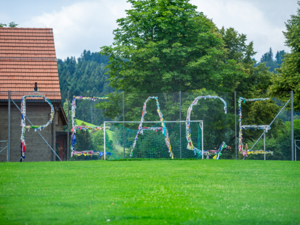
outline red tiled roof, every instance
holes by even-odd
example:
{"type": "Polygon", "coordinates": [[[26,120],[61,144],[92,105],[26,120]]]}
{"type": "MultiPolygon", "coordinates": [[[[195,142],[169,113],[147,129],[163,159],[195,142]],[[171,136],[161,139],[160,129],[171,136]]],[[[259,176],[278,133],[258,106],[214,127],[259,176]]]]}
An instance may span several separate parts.
{"type": "Polygon", "coordinates": [[[7,99],[7,93],[9,90],[13,92],[12,98],[19,99],[25,94],[29,94],[32,92],[36,82],[40,93],[46,94],[46,97],[52,100],[60,100],[61,98],[60,88],[58,74],[55,47],[54,43],[53,30],[50,28],[0,28],[0,99],[7,99]],[[22,93],[15,93],[17,92],[24,92],[22,93]]]}

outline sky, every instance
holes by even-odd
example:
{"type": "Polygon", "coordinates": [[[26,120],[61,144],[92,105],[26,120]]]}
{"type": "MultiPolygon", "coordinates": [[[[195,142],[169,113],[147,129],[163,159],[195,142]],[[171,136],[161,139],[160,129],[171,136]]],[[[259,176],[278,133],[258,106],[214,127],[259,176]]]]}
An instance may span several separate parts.
{"type": "MultiPolygon", "coordinates": [[[[53,28],[57,58],[64,59],[71,56],[79,57],[84,50],[89,50],[93,52],[100,52],[100,46],[111,45],[113,41],[113,30],[117,28],[116,20],[126,16],[125,9],[130,9],[131,5],[124,0],[27,0],[11,0],[1,4],[0,11],[0,23],[8,24],[13,21],[18,24],[18,27],[41,28],[53,28]]],[[[297,0],[201,0],[191,0],[191,3],[197,6],[197,11],[202,12],[215,23],[218,28],[224,27],[226,28],[233,27],[236,31],[247,35],[247,42],[253,41],[254,45],[254,49],[257,53],[254,57],[258,62],[264,53],[268,52],[271,47],[275,56],[277,51],[284,50],[289,52],[289,48],[285,44],[285,39],[282,31],[285,31],[285,24],[292,14],[297,14],[297,0]]]]}

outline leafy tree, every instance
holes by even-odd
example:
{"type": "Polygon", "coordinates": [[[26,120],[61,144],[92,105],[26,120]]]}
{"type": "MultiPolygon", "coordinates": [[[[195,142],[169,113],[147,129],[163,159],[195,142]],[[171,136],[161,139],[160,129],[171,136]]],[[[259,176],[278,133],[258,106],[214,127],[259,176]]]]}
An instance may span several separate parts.
{"type": "MultiPolygon", "coordinates": [[[[93,147],[92,139],[91,135],[89,131],[79,130],[76,133],[77,144],[76,142],[75,147],[75,148],[77,151],[94,150],[93,147]]],[[[83,123],[82,125],[84,126],[85,124],[83,123]]]]}
{"type": "Polygon", "coordinates": [[[223,40],[214,23],[201,13],[196,11],[196,6],[190,4],[188,0],[180,1],[179,0],[173,1],[167,0],[155,1],[151,0],[141,1],[128,0],[132,5],[132,9],[126,11],[128,16],[117,20],[119,27],[114,32],[115,37],[113,46],[105,46],[101,48],[101,54],[110,56],[110,64],[108,65],[110,76],[110,85],[117,90],[122,90],[126,92],[132,92],[147,93],[189,91],[203,88],[204,87],[211,90],[219,90],[228,91],[234,89],[234,85],[223,85],[228,80],[235,80],[241,76],[234,61],[235,60],[226,60],[226,51],[223,40]]]}
{"type": "MultiPolygon", "coordinates": [[[[196,12],[195,8],[187,1],[145,1],[141,2],[131,1],[133,9],[127,11],[127,17],[118,20],[119,28],[114,31],[115,37],[114,46],[103,46],[100,54],[110,55],[110,62],[108,66],[110,75],[110,84],[115,90],[125,90],[126,120],[140,120],[143,103],[151,93],[162,93],[160,94],[151,94],[159,97],[160,104],[166,120],[179,120],[178,91],[194,93],[185,93],[190,97],[183,97],[182,113],[186,115],[187,108],[198,95],[208,94],[221,95],[229,102],[233,101],[231,92],[237,88],[241,96],[252,97],[265,94],[270,81],[271,74],[266,66],[262,64],[255,69],[252,58],[255,53],[252,42],[246,45],[246,35],[240,34],[232,28],[218,30],[212,22],[201,13],[196,12]]],[[[205,139],[206,147],[211,148],[215,145],[219,146],[223,140],[228,140],[228,135],[232,145],[234,138],[234,127],[230,127],[234,122],[234,109],[229,105],[229,114],[225,123],[221,105],[214,102],[200,102],[201,107],[195,107],[194,113],[204,120],[206,133],[205,139]]],[[[106,116],[117,116],[116,111],[110,110],[122,100],[122,93],[115,93],[115,101],[100,103],[98,107],[107,107],[106,116]]],[[[148,102],[146,120],[157,120],[156,105],[148,102]]],[[[272,116],[276,115],[274,103],[269,103],[268,110],[270,107],[272,116]]],[[[250,140],[256,137],[253,133],[250,140]]]]}
{"type": "MultiPolygon", "coordinates": [[[[225,42],[225,46],[228,50],[228,57],[235,60],[246,76],[243,76],[240,80],[235,90],[237,91],[237,97],[252,98],[264,98],[269,97],[267,90],[271,82],[271,78],[272,74],[269,70],[265,63],[260,63],[256,65],[254,60],[252,58],[256,53],[253,48],[253,43],[246,44],[246,35],[240,34],[232,28],[225,30],[223,27],[220,31],[225,42]]],[[[264,101],[260,102],[255,102],[243,104],[242,108],[243,116],[243,124],[269,124],[278,112],[279,108],[274,101],[264,101]]],[[[230,124],[234,124],[234,112],[230,103],[229,106],[229,113],[227,116],[227,124],[222,124],[222,128],[218,130],[214,129],[209,132],[215,137],[219,137],[215,140],[226,140],[224,136],[222,139],[222,133],[231,134],[231,138],[228,144],[232,144],[234,140],[234,127],[230,127],[230,124]]],[[[257,139],[262,133],[252,130],[244,130],[243,135],[244,143],[249,143],[257,139]]],[[[283,126],[281,121],[277,121],[273,124],[271,132],[269,131],[268,135],[278,136],[278,128],[283,126]]],[[[273,61],[272,51],[271,48],[269,53],[265,54],[263,58],[267,56],[273,61]]],[[[206,117],[204,121],[208,121],[212,124],[215,124],[217,120],[215,116],[213,121],[206,117]]],[[[232,154],[235,150],[232,148],[231,150],[227,150],[225,154],[232,154]]],[[[232,102],[230,95],[226,98],[232,102]]],[[[209,118],[211,113],[207,113],[209,118]]]]}
{"type": "Polygon", "coordinates": [[[96,130],[98,131],[93,131],[92,134],[93,149],[96,151],[103,151],[104,149],[104,141],[103,137],[104,133],[102,130],[96,130]]]}
{"type": "MultiPolygon", "coordinates": [[[[149,94],[159,97],[159,101],[166,120],[179,120],[179,91],[200,93],[209,91],[216,93],[234,90],[242,77],[246,75],[242,66],[243,60],[247,60],[249,50],[252,45],[247,46],[243,41],[244,37],[237,37],[237,43],[243,42],[243,48],[235,50],[236,43],[227,44],[223,39],[223,35],[229,38],[229,34],[224,29],[221,33],[216,27],[214,23],[201,13],[197,12],[195,7],[187,1],[170,1],[166,0],[158,1],[137,1],[129,0],[133,7],[127,11],[127,17],[117,20],[119,28],[114,31],[115,39],[113,46],[105,46],[101,48],[101,55],[110,55],[110,63],[108,64],[110,85],[118,91],[125,91],[126,120],[140,120],[142,107],[149,94]],[[240,64],[229,54],[238,55],[238,51],[244,51],[239,58],[240,64]]],[[[97,107],[106,108],[106,116],[119,117],[121,110],[115,110],[115,106],[120,104],[122,100],[122,93],[117,92],[110,95],[110,101],[101,103],[97,107]]],[[[155,102],[149,102],[147,108],[147,120],[158,120],[157,110],[155,102]]],[[[182,119],[186,115],[186,107],[182,119]]],[[[188,105],[194,99],[189,99],[188,105]]]]}
{"type": "Polygon", "coordinates": [[[17,27],[18,23],[17,25],[15,22],[10,22],[9,25],[9,27],[17,27]]]}
{"type": "MultiPolygon", "coordinates": [[[[286,39],[285,44],[291,48],[291,53],[286,53],[282,64],[280,69],[277,69],[278,74],[274,74],[272,78],[272,84],[269,89],[272,94],[273,95],[285,100],[290,99],[290,91],[294,91],[294,99],[295,97],[294,106],[296,110],[300,109],[300,75],[300,25],[299,27],[300,19],[300,9],[298,8],[296,15],[291,15],[291,19],[287,20],[286,27],[287,31],[283,32],[286,39]]],[[[298,0],[298,4],[300,7],[300,3],[298,0]]]]}
{"type": "MultiPolygon", "coordinates": [[[[19,25],[14,22],[10,22],[8,26],[11,27],[16,27],[19,25]]],[[[6,24],[0,23],[0,27],[5,27],[8,25],[6,24]]]]}

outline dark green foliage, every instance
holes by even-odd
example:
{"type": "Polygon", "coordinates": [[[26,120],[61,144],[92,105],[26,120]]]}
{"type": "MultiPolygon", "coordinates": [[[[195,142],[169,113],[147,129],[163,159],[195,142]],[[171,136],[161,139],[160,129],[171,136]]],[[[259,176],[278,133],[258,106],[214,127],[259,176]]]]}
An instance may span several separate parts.
{"type": "Polygon", "coordinates": [[[133,158],[170,158],[170,156],[164,140],[165,139],[164,135],[160,132],[150,131],[144,131],[144,134],[139,136],[136,146],[133,152],[133,158]]]}
{"type": "MultiPolygon", "coordinates": [[[[130,153],[132,148],[139,124],[137,123],[126,123],[123,130],[123,123],[117,123],[115,124],[111,124],[109,131],[107,131],[106,135],[107,147],[107,151],[112,153],[114,157],[112,159],[128,158],[130,158],[130,153]],[[109,136],[109,132],[114,132],[113,137],[110,141],[109,136]]],[[[144,130],[143,134],[139,134],[138,137],[135,148],[134,149],[132,158],[165,158],[169,159],[170,157],[165,141],[165,137],[163,133],[159,130],[155,131],[151,130],[144,130]]],[[[185,123],[165,123],[168,130],[171,145],[171,149],[174,155],[174,159],[185,158],[197,158],[193,151],[187,149],[187,143],[185,135],[185,123]],[[181,152],[180,149],[180,125],[181,127],[181,148],[181,152]]],[[[200,124],[192,121],[191,126],[191,133],[192,139],[194,146],[201,150],[202,150],[202,134],[200,124]]],[[[161,123],[156,124],[143,122],[143,127],[162,127],[161,123]]]]}
{"type": "MultiPolygon", "coordinates": [[[[93,130],[89,131],[77,130],[76,135],[77,142],[75,145],[75,150],[78,151],[98,151],[103,152],[104,146],[103,131],[101,130],[93,130]]],[[[72,160],[95,160],[99,159],[98,156],[86,156],[80,155],[82,156],[73,156],[72,160]]],[[[87,125],[84,123],[82,123],[82,127],[83,126],[87,125]]]]}
{"type": "MultiPolygon", "coordinates": [[[[14,28],[12,27],[16,27],[19,25],[14,22],[10,22],[8,26],[9,27],[14,28]]],[[[7,24],[0,23],[0,27],[7,27],[7,24]]]]}
{"type": "Polygon", "coordinates": [[[98,53],[91,53],[85,50],[82,54],[80,58],[78,58],[78,63],[74,57],[70,57],[63,61],[58,58],[58,69],[62,94],[62,98],[65,99],[66,97],[66,90],[70,90],[72,94],[73,93],[77,93],[88,94],[95,96],[103,96],[113,91],[113,89],[108,86],[107,75],[105,75],[106,71],[105,66],[107,66],[107,56],[102,56],[98,53]]]}
{"type": "Polygon", "coordinates": [[[17,25],[15,22],[10,22],[9,25],[9,27],[17,27],[18,23],[17,25]]]}
{"type": "Polygon", "coordinates": [[[103,153],[104,147],[104,140],[103,136],[104,134],[102,130],[98,130],[96,131],[92,131],[92,137],[93,149],[96,151],[102,151],[103,153]]]}
{"type": "MultiPolygon", "coordinates": [[[[69,57],[65,60],[58,59],[57,63],[58,67],[59,77],[62,96],[63,101],[66,101],[67,95],[67,91],[70,90],[70,97],[69,101],[71,102],[74,95],[85,96],[104,96],[113,91],[112,87],[109,87],[107,79],[109,75],[105,75],[106,70],[105,67],[108,62],[108,56],[102,56],[98,53],[92,53],[89,51],[84,50],[80,58],[76,61],[75,57],[69,57]]],[[[95,102],[82,100],[77,100],[76,118],[98,125],[102,124],[104,118],[101,110],[93,107],[98,101],[95,102]]]]}
{"type": "Polygon", "coordinates": [[[283,61],[284,57],[284,55],[287,53],[283,50],[281,51],[277,51],[275,58],[278,65],[281,65],[283,61]]]}
{"type": "MultiPolygon", "coordinates": [[[[221,104],[215,100],[210,103],[200,100],[193,113],[200,119],[204,120],[206,149],[212,149],[220,145],[224,141],[229,145],[234,146],[234,123],[233,96],[232,91],[237,90],[239,96],[251,98],[268,96],[266,90],[270,84],[271,74],[263,63],[254,68],[253,56],[255,53],[252,42],[246,44],[246,35],[240,34],[232,28],[218,30],[214,24],[201,13],[196,12],[194,7],[186,1],[182,2],[176,1],[162,1],[158,2],[146,1],[140,2],[130,1],[134,8],[127,11],[127,17],[118,20],[119,27],[115,32],[115,42],[113,46],[103,46],[101,53],[110,56],[110,84],[118,90],[125,90],[126,120],[140,120],[143,103],[149,95],[158,96],[162,111],[166,120],[179,120],[179,90],[194,93],[183,93],[186,97],[182,97],[182,119],[185,120],[188,107],[196,96],[209,94],[222,96],[228,103],[228,115],[224,115],[221,104]],[[149,94],[149,93],[163,93],[165,94],[149,94]]],[[[105,116],[120,117],[120,112],[113,109],[117,102],[109,101],[98,104],[99,108],[107,108],[105,116]]],[[[148,102],[146,120],[157,120],[156,105],[148,102]]],[[[273,102],[267,102],[266,109],[277,107],[273,102]]],[[[270,118],[274,118],[277,112],[276,110],[270,110],[270,118]]],[[[123,96],[119,94],[119,102],[123,96]]],[[[249,137],[254,140],[256,135],[249,137]]],[[[267,124],[266,118],[262,124],[267,124]]],[[[226,151],[233,153],[233,149],[226,151]]]]}
{"type": "MultiPolygon", "coordinates": [[[[246,36],[237,32],[233,28],[218,30],[212,21],[206,18],[203,14],[196,11],[194,6],[187,1],[146,1],[140,2],[130,1],[134,8],[127,11],[127,17],[118,20],[119,27],[115,32],[115,41],[113,46],[103,46],[101,53],[105,55],[110,55],[110,62],[108,66],[110,74],[110,84],[118,90],[125,90],[125,120],[140,120],[143,104],[149,95],[158,97],[165,120],[179,120],[179,90],[193,93],[182,93],[187,96],[182,98],[182,120],[186,120],[186,111],[196,96],[207,94],[221,95],[232,103],[232,93],[225,93],[225,91],[234,91],[242,79],[250,76],[253,65],[252,57],[255,53],[253,49],[253,43],[245,44],[246,36]]],[[[225,122],[220,102],[207,104],[200,100],[200,107],[195,107],[194,113],[198,115],[198,119],[205,119],[206,147],[210,149],[220,145],[224,140],[233,143],[234,138],[231,125],[235,117],[230,113],[225,122]]],[[[99,103],[100,108],[107,108],[105,116],[120,117],[120,110],[116,111],[114,107],[118,103],[114,101],[99,103]]],[[[144,120],[158,120],[157,110],[155,102],[149,102],[147,106],[147,114],[144,120]]],[[[233,113],[233,104],[229,104],[229,112],[233,113]]],[[[120,93],[118,102],[123,99],[120,93]]]]}
{"type": "Polygon", "coordinates": [[[92,148],[94,147],[92,143],[92,139],[91,135],[89,131],[78,130],[76,133],[77,144],[76,142],[75,147],[75,149],[79,151],[95,150],[92,148]]]}
{"type": "MultiPolygon", "coordinates": [[[[296,15],[291,15],[291,19],[288,20],[286,24],[286,32],[283,32],[286,39],[285,44],[291,48],[291,53],[287,53],[284,58],[280,69],[277,69],[278,74],[274,74],[272,78],[272,84],[269,89],[272,94],[273,95],[285,100],[290,97],[290,91],[294,91],[294,108],[299,111],[300,107],[300,56],[300,25],[299,27],[300,19],[300,9],[298,8],[296,15]]],[[[300,3],[298,0],[298,4],[300,7],[300,3]]]]}
{"type": "MultiPolygon", "coordinates": [[[[265,63],[260,63],[255,66],[254,67],[255,61],[249,60],[247,64],[243,64],[248,66],[248,76],[242,79],[237,88],[237,98],[242,97],[247,99],[256,98],[272,98],[272,96],[266,91],[271,83],[271,77],[273,73],[271,73],[265,63]]],[[[262,101],[250,102],[242,103],[242,124],[247,125],[268,125],[278,113],[280,109],[278,100],[273,99],[272,101],[262,101]]],[[[243,130],[243,144],[249,143],[257,139],[261,134],[261,132],[253,130],[243,130]]],[[[279,129],[282,129],[283,125],[281,120],[276,120],[269,132],[271,134],[277,139],[279,129]]],[[[270,56],[272,59],[272,49],[269,53],[264,55],[263,59],[266,60],[270,56]]],[[[250,157],[256,157],[255,155],[250,157]]]]}
{"type": "Polygon", "coordinates": [[[86,61],[90,61],[97,62],[97,63],[107,65],[109,61],[109,57],[107,56],[103,56],[97,52],[98,53],[92,53],[88,50],[89,51],[84,50],[83,53],[82,53],[80,58],[78,58],[78,62],[86,61]]]}
{"type": "MultiPolygon", "coordinates": [[[[93,120],[93,112],[111,119],[118,120],[123,119],[123,91],[125,91],[125,120],[140,120],[144,101],[150,96],[158,96],[162,112],[165,120],[179,120],[179,91],[182,91],[182,115],[181,120],[185,120],[187,110],[194,98],[200,95],[217,95],[222,97],[228,102],[228,115],[224,115],[221,103],[216,100],[208,101],[200,100],[193,110],[191,119],[199,119],[204,120],[204,134],[205,149],[216,149],[224,140],[227,145],[234,146],[234,114],[233,91],[237,90],[237,97],[252,98],[262,98],[286,95],[281,92],[288,90],[287,85],[276,90],[267,92],[270,85],[278,87],[276,77],[272,80],[272,71],[280,65],[283,59],[284,51],[277,52],[274,60],[272,49],[261,57],[260,63],[256,64],[253,58],[255,54],[252,42],[246,44],[247,38],[245,34],[241,34],[232,28],[219,30],[214,23],[201,13],[197,12],[195,7],[187,1],[152,0],[140,1],[128,0],[132,5],[131,9],[127,11],[127,17],[117,20],[119,27],[114,31],[115,41],[112,46],[102,46],[101,55],[84,51],[78,62],[72,57],[64,61],[58,60],[59,69],[64,76],[60,76],[62,89],[71,89],[71,95],[108,95],[110,100],[101,102],[97,105],[97,109],[91,108],[91,103],[83,102],[78,103],[77,118],[99,125],[105,119],[99,115],[97,120],[93,120]],[[112,86],[108,88],[108,80],[112,86]],[[115,93],[111,87],[115,88],[115,93]]],[[[279,111],[278,100],[272,98],[272,101],[255,102],[243,105],[243,124],[269,124],[279,111]]],[[[147,114],[144,120],[159,120],[156,103],[151,100],[147,106],[147,114]]],[[[277,140],[280,136],[279,130],[284,130],[283,121],[277,120],[268,135],[277,140]]],[[[244,137],[246,142],[250,143],[260,136],[259,132],[251,130],[245,132],[244,137]]],[[[228,158],[233,157],[234,148],[224,151],[224,157],[228,158]]],[[[275,158],[279,159],[284,156],[277,150],[275,158]]],[[[291,85],[296,86],[299,82],[292,80],[291,85]]],[[[274,141],[272,148],[277,146],[274,141]]],[[[289,60],[285,57],[285,63],[289,60]]]]}
{"type": "Polygon", "coordinates": [[[214,23],[201,13],[196,11],[196,7],[187,1],[172,1],[168,0],[160,1],[140,1],[128,0],[132,5],[132,9],[126,11],[128,16],[117,20],[119,27],[114,31],[115,39],[113,46],[105,46],[101,48],[101,54],[106,55],[110,55],[110,64],[106,67],[110,69],[110,84],[114,88],[128,92],[149,93],[189,91],[204,88],[211,90],[221,90],[225,91],[234,90],[234,83],[242,76],[234,60],[228,58],[223,40],[214,23]],[[226,85],[230,80],[233,84],[231,85],[226,85]]]}
{"type": "MultiPolygon", "coordinates": [[[[283,124],[281,119],[280,121],[279,119],[279,124],[275,127],[276,131],[274,135],[274,129],[272,128],[266,135],[266,150],[271,150],[275,154],[271,155],[267,155],[267,160],[291,160],[291,123],[288,121],[283,124]]],[[[300,120],[298,119],[299,120],[294,120],[294,132],[295,140],[300,139],[300,120]]],[[[265,157],[262,155],[249,155],[249,159],[262,159],[265,157]]],[[[263,145],[263,137],[260,142],[256,145],[255,149],[258,149],[263,150],[264,146],[263,145]]],[[[253,140],[253,142],[249,142],[249,146],[252,146],[256,140],[253,140]]],[[[262,131],[258,133],[261,135],[262,131]]],[[[299,155],[300,151],[298,151],[299,155]]]]}
{"type": "Polygon", "coordinates": [[[265,53],[261,58],[259,63],[265,63],[266,66],[269,67],[269,71],[272,72],[277,73],[276,70],[278,68],[280,68],[280,66],[282,63],[284,56],[287,53],[283,50],[281,51],[277,51],[275,58],[275,60],[273,56],[272,48],[270,48],[269,52],[265,53]]]}

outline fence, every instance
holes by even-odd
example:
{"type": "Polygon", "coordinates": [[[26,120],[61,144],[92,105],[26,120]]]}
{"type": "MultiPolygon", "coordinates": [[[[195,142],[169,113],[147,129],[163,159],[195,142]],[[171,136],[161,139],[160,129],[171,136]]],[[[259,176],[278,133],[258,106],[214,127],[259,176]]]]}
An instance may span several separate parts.
{"type": "MultiPolygon", "coordinates": [[[[203,128],[193,128],[192,135],[197,148],[198,142],[203,142],[204,150],[216,150],[224,141],[228,147],[222,151],[222,159],[296,160],[296,150],[294,138],[294,114],[296,126],[295,133],[296,139],[300,139],[299,114],[293,112],[293,93],[285,102],[264,93],[259,96],[246,96],[239,92],[227,93],[217,93],[202,91],[191,93],[184,92],[170,93],[134,93],[114,92],[109,94],[107,100],[104,95],[96,96],[92,92],[66,91],[61,93],[19,92],[0,92],[1,113],[0,156],[0,161],[16,161],[20,160],[21,114],[21,98],[25,95],[43,95],[52,101],[54,108],[54,114],[53,123],[43,130],[28,129],[25,133],[27,146],[26,151],[26,161],[73,160],[94,160],[103,159],[105,150],[117,159],[137,157],[156,158],[167,158],[168,154],[159,155],[155,149],[163,145],[163,141],[153,130],[158,124],[147,123],[147,121],[160,121],[162,116],[167,125],[171,145],[174,152],[174,158],[200,158],[187,148],[186,126],[184,121],[203,121],[203,128]],[[129,123],[129,121],[142,121],[151,129],[145,132],[144,138],[136,142],[137,147],[130,156],[130,152],[139,126],[138,122],[129,123]],[[151,142],[151,148],[146,155],[146,140],[148,135],[150,140],[157,139],[157,143],[151,142]],[[106,139],[104,139],[104,122],[108,125],[113,124],[111,131],[105,131],[106,139]],[[75,128],[76,144],[72,141],[75,128]],[[74,96],[77,96],[76,104],[74,108],[74,96]],[[78,153],[71,156],[72,149],[78,153]],[[247,158],[240,150],[247,152],[247,158]],[[226,114],[223,108],[226,101],[226,114]],[[169,124],[168,121],[174,121],[174,125],[169,124]],[[142,114],[144,105],[146,113],[142,114]],[[270,98],[264,101],[258,99],[270,98]],[[204,138],[197,139],[199,135],[204,138]],[[148,99],[149,96],[156,97],[148,99]]],[[[41,125],[46,123],[50,118],[50,108],[42,98],[32,98],[27,101],[27,113],[26,124],[41,125]]],[[[168,152],[168,147],[160,147],[164,152],[168,152]]]]}
{"type": "Polygon", "coordinates": [[[119,121],[121,122],[115,121],[104,122],[104,155],[107,159],[136,158],[168,158],[172,159],[193,158],[199,158],[204,151],[203,140],[203,121],[199,120],[199,121],[192,120],[190,123],[191,139],[194,146],[198,149],[198,153],[193,151],[187,150],[186,146],[189,144],[182,131],[186,130],[186,121],[119,121]]]}

